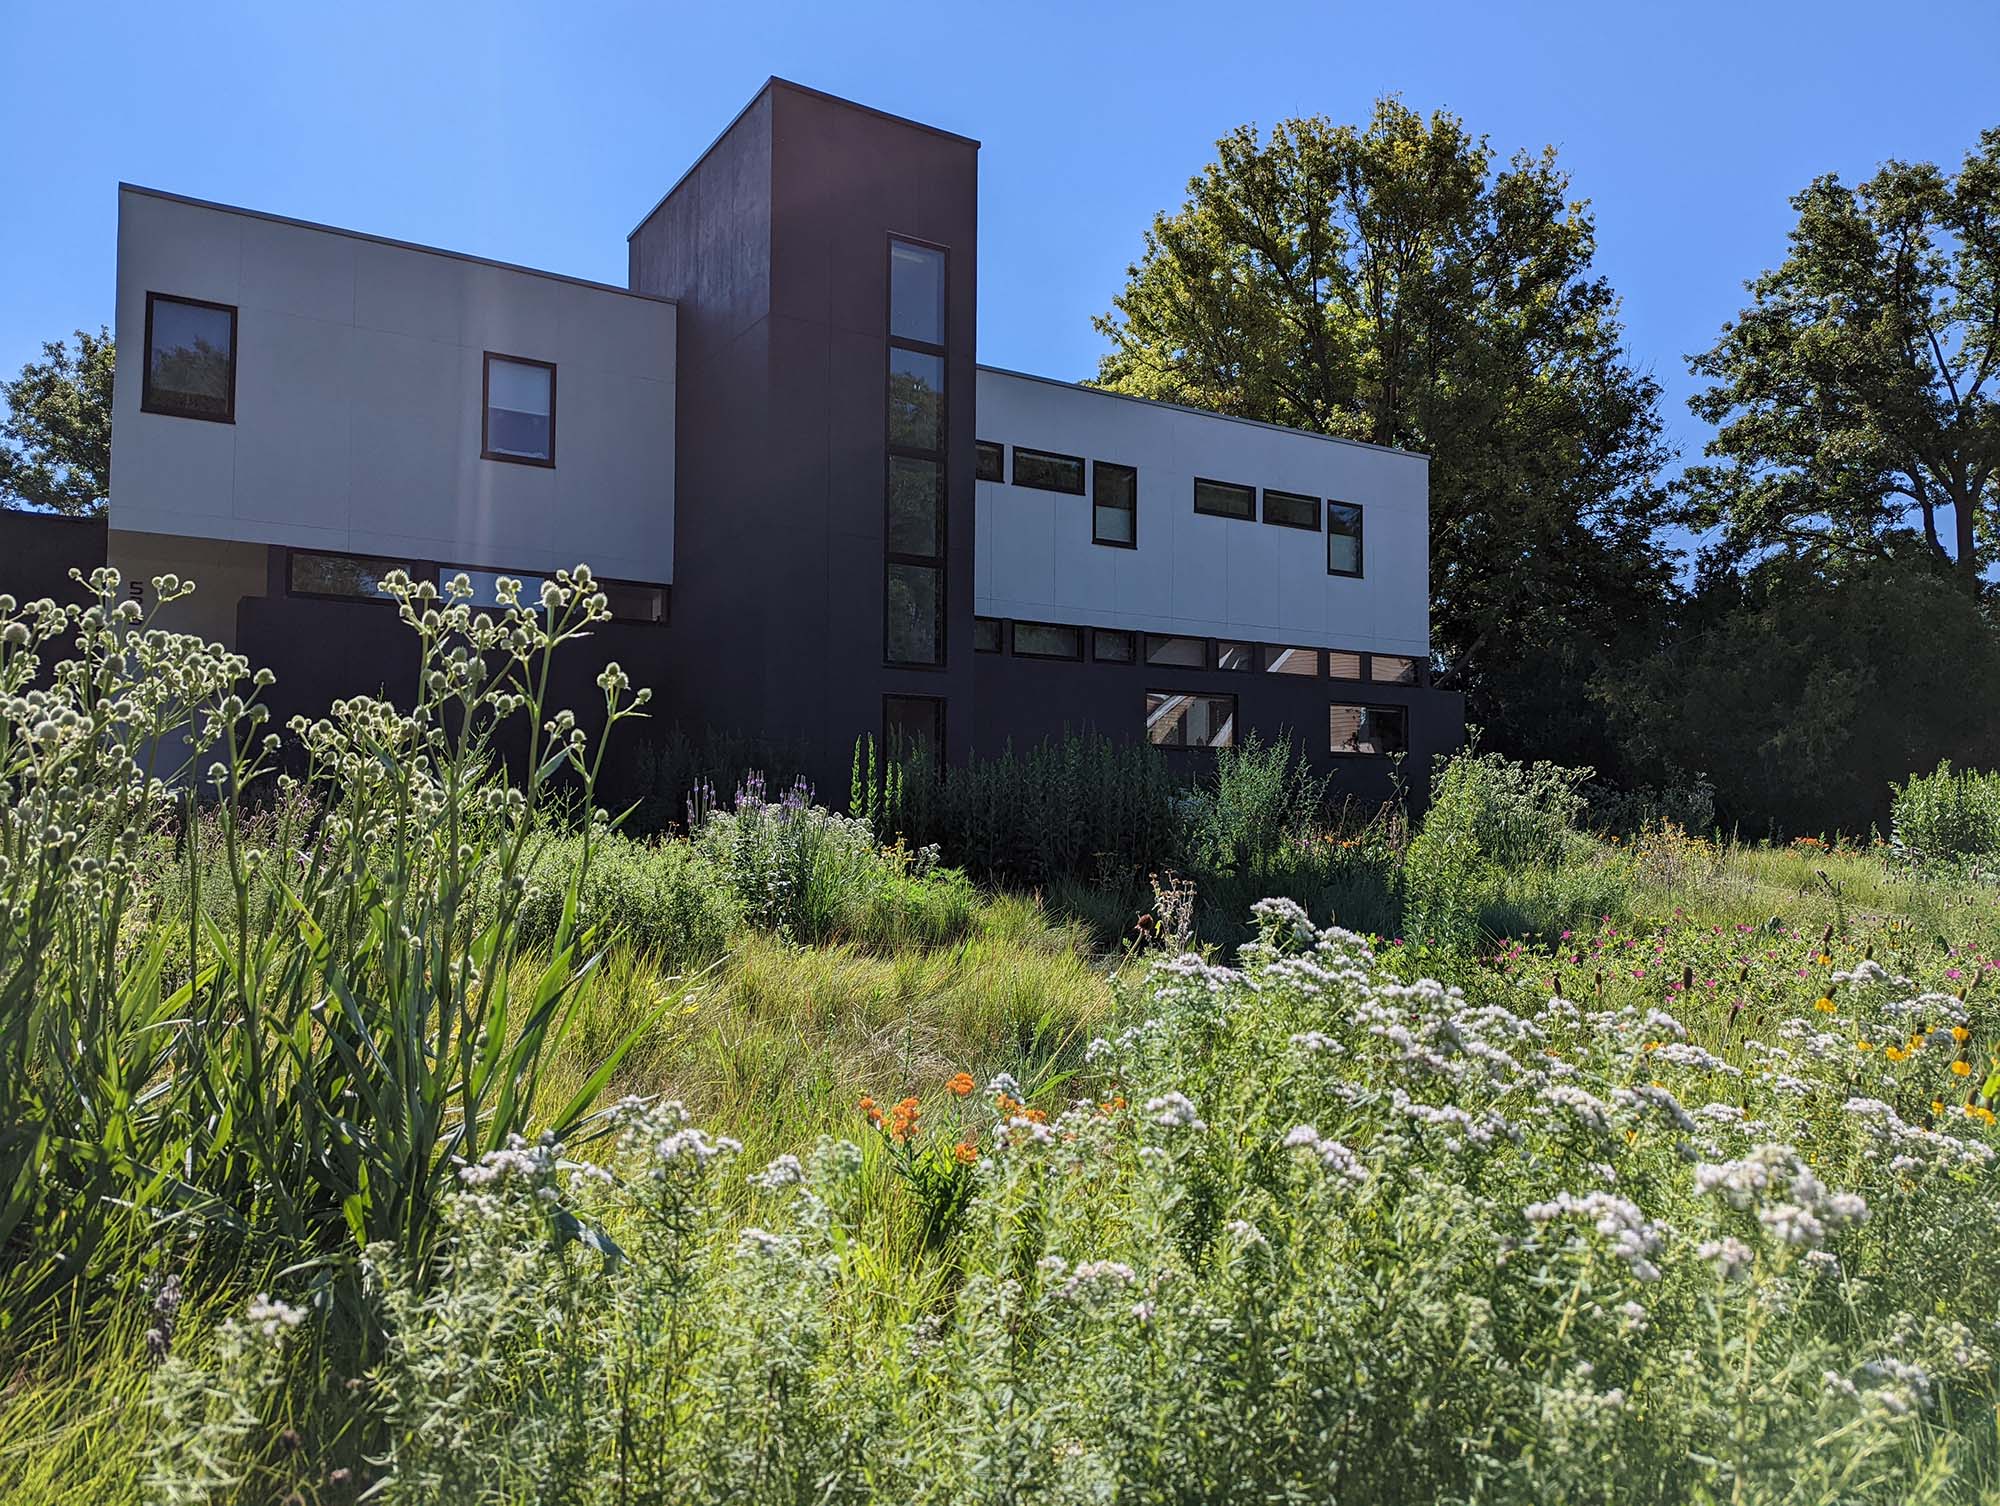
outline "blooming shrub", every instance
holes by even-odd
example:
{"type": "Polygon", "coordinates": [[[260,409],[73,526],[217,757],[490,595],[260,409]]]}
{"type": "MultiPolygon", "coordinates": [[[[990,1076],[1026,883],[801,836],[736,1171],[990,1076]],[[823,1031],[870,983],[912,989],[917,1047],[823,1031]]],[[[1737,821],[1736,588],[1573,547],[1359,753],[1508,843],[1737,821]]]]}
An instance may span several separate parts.
{"type": "MultiPolygon", "coordinates": [[[[364,1387],[387,1438],[371,1500],[1043,1500],[1917,1501],[1973,1498],[2000,1485],[1994,1429],[2000,1213],[1987,1055],[1996,1020],[1979,1002],[1918,987],[1867,958],[1804,979],[1752,1035],[1725,1009],[1567,995],[1515,980],[1492,999],[1390,974],[1358,935],[1313,927],[1295,903],[1268,901],[1236,968],[1168,954],[1126,989],[1126,1028],[1088,1048],[1089,1099],[1030,1110],[1010,1079],[886,1107],[867,1148],[830,1140],[752,1171],[671,1105],[627,1104],[613,1161],[600,1171],[550,1143],[495,1151],[462,1172],[442,1279],[424,1285],[386,1249],[374,1256],[390,1350],[364,1387]],[[870,1169],[924,1140],[933,1117],[971,1152],[949,1243],[885,1280],[902,1228],[885,1214],[870,1169]]],[[[212,1431],[187,1433],[185,1468],[228,1471],[212,1431]]]]}
{"type": "Polygon", "coordinates": [[[1892,818],[1896,844],[1917,856],[1934,860],[2000,854],[2000,774],[1954,769],[1944,760],[1929,775],[1913,775],[1901,785],[1892,786],[1892,818]]]}

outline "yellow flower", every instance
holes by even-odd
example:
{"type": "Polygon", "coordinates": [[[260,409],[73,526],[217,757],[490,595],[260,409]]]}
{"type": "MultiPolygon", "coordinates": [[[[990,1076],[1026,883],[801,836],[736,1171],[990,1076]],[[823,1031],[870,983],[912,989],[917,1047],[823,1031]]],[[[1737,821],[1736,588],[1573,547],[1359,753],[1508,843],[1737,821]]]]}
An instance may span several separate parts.
{"type": "Polygon", "coordinates": [[[1858,1050],[1865,1052],[1873,1049],[1873,1044],[1866,1040],[1857,1040],[1856,1045],[1858,1050]]]}
{"type": "Polygon", "coordinates": [[[1934,1116],[1944,1114],[1944,1106],[1940,1099],[1931,1101],[1930,1109],[1934,1116]]]}
{"type": "Polygon", "coordinates": [[[1950,1031],[1955,1042],[1962,1043],[1969,1039],[1969,1030],[1961,1025],[1954,1025],[1950,1031]]]}
{"type": "Polygon", "coordinates": [[[1829,997],[1822,996],[1815,1001],[1814,1008],[1818,1011],[1824,1013],[1831,1013],[1835,1012],[1836,1007],[1829,997]]]}
{"type": "Polygon", "coordinates": [[[1884,1054],[1887,1059],[1898,1062],[1906,1059],[1908,1052],[1894,1045],[1884,1047],[1884,1054]]]}
{"type": "Polygon", "coordinates": [[[1951,1070],[1953,1074],[1962,1077],[1969,1076],[1971,1071],[1970,1064],[1962,1060],[1956,1060],[1951,1063],[1951,1070]]]}

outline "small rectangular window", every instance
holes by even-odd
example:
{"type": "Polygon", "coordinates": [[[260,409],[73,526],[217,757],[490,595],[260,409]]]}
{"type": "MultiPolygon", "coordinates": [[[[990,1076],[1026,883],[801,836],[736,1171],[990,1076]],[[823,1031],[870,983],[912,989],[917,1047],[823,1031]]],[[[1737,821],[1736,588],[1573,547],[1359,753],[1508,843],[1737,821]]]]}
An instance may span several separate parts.
{"type": "Polygon", "coordinates": [[[456,599],[475,608],[497,609],[502,606],[498,582],[504,578],[518,582],[518,588],[514,595],[514,604],[539,613],[544,577],[507,571],[479,570],[456,565],[446,564],[438,567],[437,580],[440,590],[450,599],[449,587],[456,577],[463,576],[470,586],[472,594],[456,599]]]}
{"type": "Polygon", "coordinates": [[[886,566],[886,589],[885,658],[890,663],[934,667],[943,663],[943,648],[941,572],[936,566],[891,562],[886,566]]]}
{"type": "Polygon", "coordinates": [[[1084,495],[1084,462],[1083,458],[1029,449],[1017,445],[1014,449],[1013,485],[1076,495],[1084,495]]]}
{"type": "Polygon", "coordinates": [[[889,444],[894,447],[938,454],[943,449],[945,364],[942,356],[891,346],[889,354],[889,444]]]}
{"type": "Polygon", "coordinates": [[[1318,532],[1320,527],[1319,498],[1269,489],[1263,492],[1263,519],[1265,523],[1308,530],[1318,532]]]}
{"type": "Polygon", "coordinates": [[[349,597],[373,601],[388,602],[394,599],[381,593],[380,584],[392,572],[400,570],[414,581],[420,577],[418,570],[408,560],[303,551],[289,552],[287,585],[290,593],[301,595],[349,597]]]}
{"type": "Polygon", "coordinates": [[[546,466],[555,465],[556,365],[548,362],[487,352],[484,357],[484,415],[482,437],[482,459],[546,466]]]}
{"type": "Polygon", "coordinates": [[[976,441],[976,479],[982,481],[1000,482],[1004,480],[1004,445],[998,442],[976,441]]]}
{"type": "Polygon", "coordinates": [[[1256,514],[1256,492],[1252,487],[1197,478],[1194,483],[1194,510],[1198,513],[1253,521],[1256,514]]]}
{"type": "Polygon", "coordinates": [[[1136,547],[1136,516],[1137,472],[1135,467],[1102,461],[1093,463],[1093,543],[1116,547],[1136,547]]]}
{"type": "Polygon", "coordinates": [[[1418,684],[1418,662],[1412,657],[1375,654],[1370,656],[1369,667],[1369,677],[1373,682],[1410,685],[1418,684]]]}
{"type": "Polygon", "coordinates": [[[141,410],[152,413],[227,423],[234,422],[237,310],[234,306],[147,292],[141,410]]]}
{"type": "Polygon", "coordinates": [[[943,469],[936,461],[891,454],[889,458],[887,539],[889,553],[935,559],[943,554],[943,469]]]}
{"type": "Polygon", "coordinates": [[[1097,629],[1093,633],[1093,658],[1099,662],[1122,663],[1133,663],[1136,659],[1136,635],[1129,631],[1097,629]]]}
{"type": "Polygon", "coordinates": [[[1311,648],[1267,646],[1265,653],[1265,670],[1270,673],[1317,678],[1320,672],[1320,650],[1311,648]]]}
{"type": "Polygon", "coordinates": [[[1331,679],[1357,681],[1362,680],[1362,661],[1361,654],[1335,650],[1327,650],[1328,675],[1331,679]]]}
{"type": "Polygon", "coordinates": [[[943,748],[945,731],[945,702],[939,697],[888,695],[883,698],[883,746],[886,755],[893,758],[906,754],[919,745],[927,745],[935,754],[943,748]]]}
{"type": "Polygon", "coordinates": [[[667,621],[667,592],[663,586],[600,580],[596,582],[598,588],[605,596],[613,621],[654,624],[667,621]]]}
{"type": "Polygon", "coordinates": [[[892,339],[909,340],[936,346],[945,345],[946,260],[943,250],[892,238],[890,245],[890,332],[892,339]]]}
{"type": "Polygon", "coordinates": [[[1252,644],[1229,641],[1219,641],[1216,646],[1216,666],[1219,670],[1232,671],[1249,671],[1255,667],[1255,652],[1252,644]]]}
{"type": "Polygon", "coordinates": [[[1374,755],[1378,756],[1408,752],[1407,708],[1334,704],[1330,709],[1330,751],[1336,754],[1374,755]]]}
{"type": "Polygon", "coordinates": [[[1013,652],[1016,656],[1072,660],[1081,659],[1082,629],[1071,626],[1016,621],[1013,625],[1013,652]]]}
{"type": "Polygon", "coordinates": [[[1232,695],[1191,694],[1150,690],[1146,695],[1146,733],[1149,741],[1162,748],[1212,748],[1233,746],[1235,742],[1236,698],[1232,695]]]}
{"type": "Polygon", "coordinates": [[[1207,640],[1197,637],[1163,636],[1148,634],[1145,638],[1145,662],[1150,665],[1196,668],[1205,668],[1207,664],[1207,640]]]}
{"type": "Polygon", "coordinates": [[[1329,501],[1327,507],[1328,551],[1328,574],[1360,578],[1363,573],[1363,511],[1361,506],[1329,501]]]}
{"type": "Polygon", "coordinates": [[[973,642],[975,651],[982,653],[1000,653],[1002,646],[1002,623],[1000,619],[977,616],[974,620],[973,642]]]}

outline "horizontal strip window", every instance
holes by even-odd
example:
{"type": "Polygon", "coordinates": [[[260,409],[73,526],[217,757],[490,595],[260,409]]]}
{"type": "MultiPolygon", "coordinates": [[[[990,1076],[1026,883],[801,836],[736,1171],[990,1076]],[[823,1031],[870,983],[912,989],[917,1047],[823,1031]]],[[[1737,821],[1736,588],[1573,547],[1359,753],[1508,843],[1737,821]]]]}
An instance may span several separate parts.
{"type": "Polygon", "coordinates": [[[1092,464],[1093,502],[1093,542],[1102,546],[1136,548],[1137,469],[1133,466],[1099,461],[1092,464]]]}
{"type": "Polygon", "coordinates": [[[1003,624],[1001,620],[987,617],[975,617],[973,627],[973,642],[975,651],[981,653],[1000,653],[1003,645],[1003,624]]]}
{"type": "Polygon", "coordinates": [[[1328,677],[1338,680],[1360,681],[1362,677],[1362,656],[1358,653],[1328,649],[1328,677]]]}
{"type": "Polygon", "coordinates": [[[1225,671],[1250,671],[1254,669],[1256,660],[1254,646],[1248,643],[1229,641],[1219,641],[1216,646],[1216,668],[1225,671]]]}
{"type": "Polygon", "coordinates": [[[1311,648],[1267,646],[1265,650],[1265,671],[1270,673],[1317,678],[1320,673],[1320,650],[1311,648]]]}
{"type": "Polygon", "coordinates": [[[1297,528],[1317,532],[1320,528],[1320,500],[1316,497],[1268,489],[1263,492],[1263,521],[1267,524],[1297,528]]]}
{"type": "Polygon", "coordinates": [[[1128,664],[1137,661],[1137,635],[1132,631],[1097,629],[1092,634],[1093,643],[1092,650],[1094,659],[1099,662],[1128,664]]]}
{"type": "Polygon", "coordinates": [[[975,446],[976,464],[975,478],[981,481],[1004,482],[1004,445],[996,442],[977,441],[975,446]]]}
{"type": "Polygon", "coordinates": [[[1236,696],[1148,691],[1145,700],[1145,724],[1148,741],[1161,748],[1215,748],[1235,745],[1236,696]]]}
{"type": "Polygon", "coordinates": [[[1076,660],[1082,658],[1082,629],[1072,626],[1016,621],[1012,628],[1012,643],[1014,656],[1049,659],[1076,660]]]}
{"type": "Polygon", "coordinates": [[[1412,657],[1376,654],[1369,657],[1369,680],[1379,683],[1414,685],[1419,681],[1418,661],[1412,657]]]}
{"type": "Polygon", "coordinates": [[[294,595],[390,602],[395,599],[383,593],[380,585],[392,572],[400,571],[414,580],[434,577],[434,569],[408,560],[293,550],[289,552],[287,563],[287,590],[294,595]]]}
{"type": "Polygon", "coordinates": [[[1330,707],[1330,752],[1337,754],[1379,756],[1408,752],[1407,708],[1335,704],[1330,707]]]}
{"type": "Polygon", "coordinates": [[[1208,663],[1207,640],[1199,637],[1165,636],[1146,634],[1145,639],[1145,662],[1149,665],[1205,669],[1208,663]]]}
{"type": "Polygon", "coordinates": [[[1330,501],[1327,505],[1328,574],[1357,578],[1363,576],[1363,511],[1361,506],[1330,501]]]}
{"type": "Polygon", "coordinates": [[[1194,482],[1194,510],[1198,513],[1244,520],[1254,520],[1256,516],[1256,493],[1254,487],[1196,478],[1194,482]]]}
{"type": "Polygon", "coordinates": [[[1048,490],[1065,494],[1084,495],[1084,458],[1029,449],[1016,445],[1013,452],[1013,485],[1048,490]]]}

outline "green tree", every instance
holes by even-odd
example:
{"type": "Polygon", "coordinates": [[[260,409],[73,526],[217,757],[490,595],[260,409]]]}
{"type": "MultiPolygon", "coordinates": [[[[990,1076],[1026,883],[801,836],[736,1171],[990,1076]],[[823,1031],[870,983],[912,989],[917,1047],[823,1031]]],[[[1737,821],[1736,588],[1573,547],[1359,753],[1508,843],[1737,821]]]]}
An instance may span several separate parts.
{"type": "Polygon", "coordinates": [[[1688,523],[1721,531],[1715,553],[1726,564],[1798,547],[1822,554],[1886,556],[1921,545],[1974,579],[1995,558],[2000,526],[2000,128],[1985,131],[1954,176],[1929,163],[1890,162],[1857,187],[1823,175],[1790,202],[1797,215],[1785,261],[1748,284],[1752,301],[1710,350],[1689,359],[1694,372],[1713,381],[1690,405],[1719,430],[1706,449],[1712,463],[1689,468],[1685,490],[1688,523]]]}
{"type": "Polygon", "coordinates": [[[1594,713],[1552,728],[1551,709],[1582,704],[1574,688],[1647,630],[1672,588],[1671,567],[1655,536],[1668,502],[1656,478],[1665,460],[1655,383],[1625,359],[1614,291],[1592,271],[1595,227],[1550,149],[1504,161],[1448,113],[1423,117],[1389,97],[1362,129],[1315,117],[1282,122],[1266,137],[1247,125],[1226,136],[1178,211],[1157,215],[1112,312],[1095,321],[1110,341],[1097,381],[1114,389],[1430,454],[1432,633],[1447,679],[1468,693],[1469,712],[1502,748],[1530,745],[1546,756],[1608,758],[1609,740],[1594,713]]]}
{"type": "Polygon", "coordinates": [[[0,431],[0,504],[10,508],[40,508],[77,516],[99,513],[108,497],[115,345],[107,328],[94,335],[77,329],[74,349],[61,340],[44,343],[42,361],[26,363],[16,378],[1,388],[7,404],[0,431]]]}

